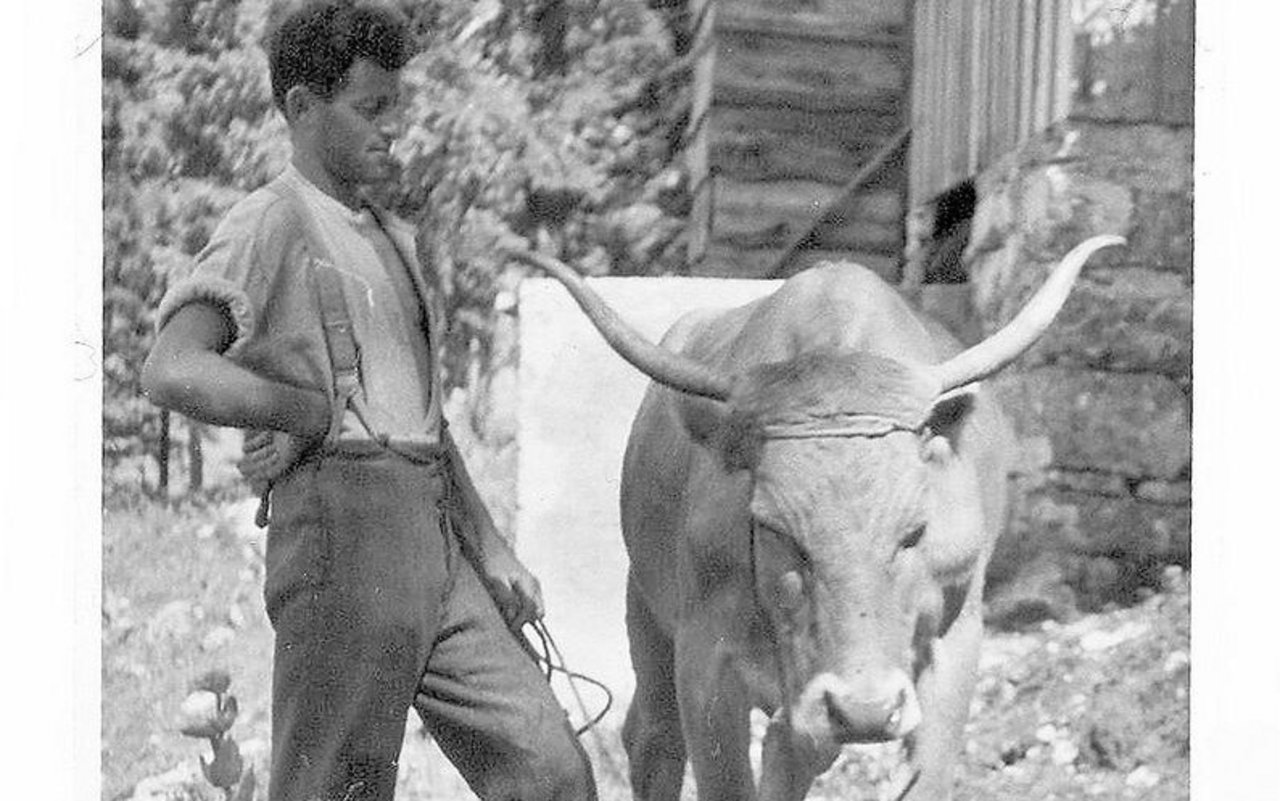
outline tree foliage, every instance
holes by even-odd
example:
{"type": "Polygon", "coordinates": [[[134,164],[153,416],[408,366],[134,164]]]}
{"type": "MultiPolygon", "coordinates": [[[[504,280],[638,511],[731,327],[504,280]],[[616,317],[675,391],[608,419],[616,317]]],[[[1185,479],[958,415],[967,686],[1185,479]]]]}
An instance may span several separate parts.
{"type": "MultiPolygon", "coordinates": [[[[451,306],[447,379],[452,386],[466,380],[469,359],[488,354],[495,296],[513,287],[520,270],[499,258],[498,244],[518,241],[553,252],[593,274],[680,272],[684,261],[683,218],[688,206],[685,178],[678,168],[672,130],[679,125],[678,95],[655,88],[655,79],[672,60],[674,32],[668,17],[642,0],[395,0],[412,24],[422,52],[406,69],[406,129],[394,152],[402,173],[382,201],[419,224],[419,250],[437,269],[451,306]]],[[[104,7],[103,79],[104,236],[105,457],[111,465],[155,453],[159,414],[138,395],[138,372],[153,339],[155,308],[169,281],[184,271],[230,205],[277,174],[287,159],[287,134],[281,117],[272,107],[262,40],[283,7],[268,0],[108,0],[104,7]]]]}
{"type": "Polygon", "coordinates": [[[672,56],[663,20],[640,0],[564,0],[556,17],[562,24],[552,45],[540,39],[537,21],[548,2],[416,5],[414,21],[423,36],[424,54],[406,69],[411,122],[397,153],[406,169],[393,205],[420,222],[420,248],[437,268],[452,302],[451,378],[458,381],[466,354],[487,352],[489,321],[495,293],[512,287],[521,270],[500,260],[499,243],[521,240],[549,250],[593,274],[677,272],[683,264],[682,218],[688,205],[661,115],[626,109],[672,56]],[[556,58],[543,55],[549,45],[562,51],[556,58]]]}
{"type": "Polygon", "coordinates": [[[265,181],[284,164],[283,124],[271,111],[263,53],[251,43],[255,16],[265,21],[266,3],[229,0],[182,0],[178,2],[115,0],[104,4],[103,76],[104,258],[103,346],[104,350],[104,457],[108,468],[141,466],[140,458],[159,457],[161,424],[159,412],[139,394],[139,372],[154,336],[155,310],[172,276],[188,269],[193,255],[204,245],[221,215],[240,197],[265,181]]]}

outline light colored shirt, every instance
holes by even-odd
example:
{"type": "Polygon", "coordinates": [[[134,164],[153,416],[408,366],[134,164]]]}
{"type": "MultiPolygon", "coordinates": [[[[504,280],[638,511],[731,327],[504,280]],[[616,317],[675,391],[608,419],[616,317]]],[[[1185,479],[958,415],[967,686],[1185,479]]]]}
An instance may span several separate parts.
{"type": "MultiPolygon", "coordinates": [[[[437,444],[440,440],[442,390],[440,369],[444,314],[435,280],[417,262],[413,226],[383,211],[352,210],[313,186],[291,164],[279,178],[235,204],[197,257],[191,274],[171,286],[160,306],[157,326],[162,326],[183,305],[201,300],[219,306],[235,324],[235,337],[225,356],[266,378],[332,393],[332,377],[315,288],[309,270],[337,270],[360,352],[360,374],[369,421],[375,433],[410,442],[437,444]],[[292,202],[277,190],[288,182],[310,210],[323,243],[309,243],[306,225],[292,202]]],[[[341,424],[339,440],[366,440],[370,436],[349,409],[341,424]]]]}

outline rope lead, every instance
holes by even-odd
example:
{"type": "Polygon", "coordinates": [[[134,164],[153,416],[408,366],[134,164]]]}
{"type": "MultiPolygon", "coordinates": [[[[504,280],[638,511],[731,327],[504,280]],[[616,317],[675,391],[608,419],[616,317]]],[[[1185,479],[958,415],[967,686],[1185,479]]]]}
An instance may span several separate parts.
{"type": "Polygon", "coordinates": [[[604,683],[591,677],[571,670],[566,667],[564,657],[543,621],[537,619],[529,624],[537,637],[541,648],[540,653],[529,643],[529,651],[534,660],[542,666],[546,680],[550,683],[554,674],[558,673],[566,677],[579,709],[587,722],[574,730],[578,738],[596,726],[607,714],[613,703],[613,694],[604,683]],[[579,680],[600,689],[605,695],[605,705],[595,716],[590,716],[577,684],[579,680]]]}

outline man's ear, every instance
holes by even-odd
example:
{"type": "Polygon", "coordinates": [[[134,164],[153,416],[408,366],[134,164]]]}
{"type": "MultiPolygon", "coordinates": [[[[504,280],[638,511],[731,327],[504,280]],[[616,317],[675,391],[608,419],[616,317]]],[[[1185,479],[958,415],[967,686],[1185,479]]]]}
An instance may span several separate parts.
{"type": "Polygon", "coordinates": [[[933,460],[949,457],[957,450],[959,436],[976,405],[979,384],[972,383],[943,394],[934,403],[929,413],[926,424],[927,435],[924,444],[924,455],[926,459],[933,460]]]}
{"type": "Polygon", "coordinates": [[[287,91],[284,100],[284,109],[286,120],[291,126],[301,119],[316,105],[320,98],[309,88],[301,84],[296,84],[287,91]]]}

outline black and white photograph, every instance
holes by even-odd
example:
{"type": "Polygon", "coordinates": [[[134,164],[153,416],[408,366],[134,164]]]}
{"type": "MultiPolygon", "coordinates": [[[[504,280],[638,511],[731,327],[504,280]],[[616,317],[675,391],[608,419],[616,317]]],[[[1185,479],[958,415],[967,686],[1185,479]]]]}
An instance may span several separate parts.
{"type": "Polygon", "coordinates": [[[1198,13],[1196,0],[107,0],[72,3],[4,70],[21,89],[16,134],[52,152],[6,145],[18,188],[4,217],[40,217],[9,269],[57,274],[50,288],[19,283],[5,300],[6,345],[41,369],[10,361],[15,476],[3,582],[16,678],[3,681],[38,729],[7,734],[5,752],[34,754],[17,796],[135,801],[966,801],[1268,799],[1279,781],[1280,683],[1267,575],[1280,557],[1269,512],[1272,397],[1257,383],[1274,365],[1275,258],[1267,256],[1272,127],[1244,115],[1274,95],[1259,78],[1268,17],[1198,13]],[[49,143],[34,125],[76,132],[72,145],[49,143]]]}

